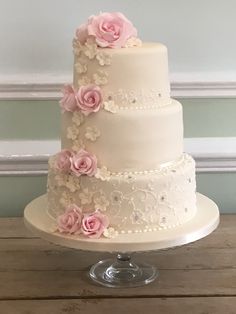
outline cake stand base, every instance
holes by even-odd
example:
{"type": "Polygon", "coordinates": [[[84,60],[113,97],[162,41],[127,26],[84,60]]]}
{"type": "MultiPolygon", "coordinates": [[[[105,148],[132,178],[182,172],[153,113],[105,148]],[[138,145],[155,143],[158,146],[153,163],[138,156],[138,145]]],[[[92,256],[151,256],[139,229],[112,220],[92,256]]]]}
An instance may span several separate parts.
{"type": "Polygon", "coordinates": [[[198,240],[208,235],[217,228],[219,221],[219,211],[217,206],[212,200],[201,194],[197,193],[197,212],[194,218],[188,222],[172,229],[166,229],[142,233],[120,234],[116,237],[111,239],[104,238],[96,239],[91,239],[80,236],[67,235],[55,232],[56,226],[56,221],[47,214],[47,196],[43,195],[37,198],[27,205],[24,212],[24,220],[25,224],[32,232],[48,241],[62,246],[89,251],[114,252],[118,253],[117,260],[108,260],[100,261],[92,267],[89,274],[91,279],[100,284],[110,287],[131,287],[143,285],[152,282],[157,276],[157,272],[155,268],[146,264],[137,264],[130,259],[130,253],[137,252],[165,249],[182,245],[198,240]]]}
{"type": "Polygon", "coordinates": [[[116,259],[109,259],[100,261],[91,267],[89,274],[91,279],[100,284],[107,287],[117,288],[128,287],[133,287],[142,286],[146,284],[150,283],[156,279],[158,275],[158,273],[155,267],[151,265],[144,263],[136,263],[131,260],[131,255],[124,253],[118,254],[116,259]]]}

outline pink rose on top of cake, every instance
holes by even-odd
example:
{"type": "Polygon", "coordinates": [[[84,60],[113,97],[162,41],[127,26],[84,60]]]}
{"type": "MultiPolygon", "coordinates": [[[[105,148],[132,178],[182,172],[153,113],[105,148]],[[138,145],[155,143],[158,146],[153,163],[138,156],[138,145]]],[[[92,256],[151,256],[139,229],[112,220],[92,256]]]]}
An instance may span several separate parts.
{"type": "Polygon", "coordinates": [[[86,36],[94,38],[98,46],[103,47],[116,48],[120,48],[124,47],[128,39],[132,37],[137,37],[137,30],[133,25],[122,13],[118,12],[109,13],[105,12],[95,16],[94,15],[89,18],[87,24],[84,24],[76,30],[76,35],[79,41],[83,44],[86,40],[86,36]]]}
{"type": "Polygon", "coordinates": [[[71,169],[74,174],[79,177],[79,176],[83,175],[94,176],[97,171],[97,159],[95,155],[93,155],[86,151],[82,149],[77,153],[75,154],[70,158],[71,164],[71,169]]]}
{"type": "Polygon", "coordinates": [[[56,155],[55,166],[55,168],[62,172],[68,172],[70,170],[71,166],[71,158],[73,154],[72,153],[70,150],[64,149],[56,155]]]}
{"type": "Polygon", "coordinates": [[[60,215],[57,219],[57,224],[59,232],[64,233],[74,234],[78,234],[81,233],[81,226],[82,220],[83,214],[82,216],[82,211],[77,205],[73,204],[72,204],[68,206],[64,214],[60,215]]]}
{"type": "Polygon", "coordinates": [[[109,221],[107,216],[102,214],[98,211],[95,212],[91,214],[85,214],[82,220],[81,229],[82,233],[90,238],[100,238],[104,231],[108,226],[109,225],[109,221]]]}
{"type": "Polygon", "coordinates": [[[77,96],[77,92],[72,85],[65,85],[62,90],[63,96],[59,103],[61,107],[63,112],[68,111],[73,112],[77,110],[78,110],[77,103],[78,103],[77,96]]]}
{"type": "Polygon", "coordinates": [[[81,110],[84,115],[88,115],[93,112],[98,112],[101,106],[103,99],[101,90],[99,86],[92,84],[88,85],[79,87],[79,90],[77,94],[78,98],[78,106],[81,110]]]}

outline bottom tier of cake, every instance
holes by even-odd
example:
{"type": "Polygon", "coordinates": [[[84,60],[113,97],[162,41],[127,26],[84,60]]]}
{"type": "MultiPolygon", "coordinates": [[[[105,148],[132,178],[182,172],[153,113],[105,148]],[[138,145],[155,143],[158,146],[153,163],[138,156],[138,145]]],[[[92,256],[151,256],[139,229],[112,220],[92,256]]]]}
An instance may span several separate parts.
{"type": "Polygon", "coordinates": [[[83,176],[77,177],[72,174],[64,174],[58,171],[54,166],[55,156],[50,158],[49,163],[48,186],[47,197],[48,195],[48,214],[56,219],[65,212],[66,208],[71,204],[75,204],[81,209],[83,213],[90,213],[95,211],[99,211],[109,219],[109,227],[116,233],[122,233],[145,232],[159,230],[166,228],[173,228],[190,220],[196,214],[196,198],[195,163],[191,156],[184,154],[180,159],[165,165],[156,170],[139,172],[111,174],[109,180],[103,180],[93,177],[83,176]]]}

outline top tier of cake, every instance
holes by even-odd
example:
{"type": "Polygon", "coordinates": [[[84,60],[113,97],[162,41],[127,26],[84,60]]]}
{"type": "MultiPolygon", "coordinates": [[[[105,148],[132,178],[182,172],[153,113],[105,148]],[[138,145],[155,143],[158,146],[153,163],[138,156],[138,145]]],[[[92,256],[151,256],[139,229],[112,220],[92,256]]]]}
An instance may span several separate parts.
{"type": "Polygon", "coordinates": [[[74,86],[78,87],[88,82],[92,82],[95,75],[101,74],[105,79],[103,87],[104,98],[112,98],[119,107],[153,107],[165,105],[169,103],[170,91],[168,72],[168,62],[167,49],[162,43],[142,43],[140,47],[135,47],[114,49],[100,48],[88,44],[86,53],[92,55],[97,49],[97,58],[86,59],[84,55],[75,49],[74,80],[74,86]]]}
{"type": "Polygon", "coordinates": [[[74,55],[74,73],[73,86],[67,87],[64,92],[64,97],[61,103],[63,111],[62,120],[62,148],[77,152],[84,149],[96,156],[99,167],[105,167],[112,173],[152,171],[157,169],[164,164],[178,160],[183,152],[183,132],[182,109],[181,104],[170,98],[170,89],[168,75],[168,62],[167,49],[162,43],[143,43],[137,36],[137,32],[130,22],[120,13],[109,14],[105,13],[89,18],[87,24],[80,26],[73,41],[74,55]]]}

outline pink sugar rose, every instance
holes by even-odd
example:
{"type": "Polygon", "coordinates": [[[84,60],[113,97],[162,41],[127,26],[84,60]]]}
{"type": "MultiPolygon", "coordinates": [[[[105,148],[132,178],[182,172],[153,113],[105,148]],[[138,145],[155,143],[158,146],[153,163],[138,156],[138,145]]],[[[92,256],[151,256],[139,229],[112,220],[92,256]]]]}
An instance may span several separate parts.
{"type": "Polygon", "coordinates": [[[133,25],[123,14],[118,12],[112,13],[102,13],[97,16],[93,16],[89,18],[88,23],[88,35],[94,36],[97,44],[101,47],[119,48],[124,47],[127,40],[131,37],[137,37],[137,31],[133,25]]]}
{"type": "Polygon", "coordinates": [[[124,47],[128,39],[132,37],[137,37],[137,30],[133,25],[122,13],[118,12],[112,13],[102,13],[96,16],[91,16],[88,20],[87,24],[84,24],[79,27],[76,32],[76,36],[83,45],[87,38],[91,37],[95,38],[97,45],[101,47],[118,48],[124,47]]]}
{"type": "Polygon", "coordinates": [[[57,224],[59,232],[64,233],[74,234],[78,234],[81,233],[82,213],[81,209],[77,206],[74,204],[72,204],[68,206],[64,214],[60,215],[57,220],[57,224]]]}
{"type": "Polygon", "coordinates": [[[68,172],[70,170],[71,166],[71,162],[72,152],[69,150],[64,149],[56,155],[55,166],[55,168],[62,172],[68,172]]]}
{"type": "Polygon", "coordinates": [[[93,155],[82,149],[80,151],[72,156],[70,160],[71,160],[71,169],[74,174],[79,177],[79,176],[83,175],[94,176],[97,170],[97,159],[95,155],[93,155]]]}
{"type": "Polygon", "coordinates": [[[82,233],[90,238],[98,238],[103,234],[104,230],[108,227],[109,223],[108,217],[102,214],[98,211],[95,212],[91,214],[85,214],[82,220],[81,229],[82,233]]]}
{"type": "Polygon", "coordinates": [[[87,115],[91,113],[91,112],[95,112],[99,111],[100,108],[103,100],[102,97],[102,93],[100,87],[92,84],[91,85],[83,86],[80,87],[77,96],[78,94],[78,106],[81,110],[83,114],[87,115]]]}
{"type": "Polygon", "coordinates": [[[76,36],[78,40],[79,40],[81,44],[85,44],[86,40],[87,40],[88,36],[87,24],[82,24],[76,31],[76,36]]]}
{"type": "Polygon", "coordinates": [[[61,98],[60,102],[59,102],[63,112],[68,111],[73,112],[77,110],[78,110],[77,103],[77,93],[73,86],[71,85],[65,85],[62,91],[63,95],[62,100],[61,98]]]}

